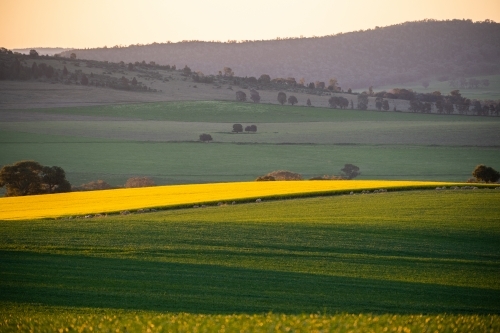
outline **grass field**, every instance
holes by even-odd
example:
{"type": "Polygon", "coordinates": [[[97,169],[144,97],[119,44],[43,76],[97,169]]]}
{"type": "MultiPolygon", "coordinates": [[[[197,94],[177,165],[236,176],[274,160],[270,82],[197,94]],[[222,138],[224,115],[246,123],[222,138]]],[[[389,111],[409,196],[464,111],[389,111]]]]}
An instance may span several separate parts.
{"type": "Polygon", "coordinates": [[[253,180],[258,176],[280,168],[302,173],[306,178],[326,174],[338,174],[345,163],[353,163],[361,168],[361,179],[395,179],[465,181],[476,165],[481,163],[498,168],[500,164],[500,119],[494,118],[409,114],[405,113],[341,110],[225,102],[173,102],[145,104],[7,111],[0,112],[0,165],[10,164],[23,159],[34,159],[44,164],[61,166],[67,173],[71,184],[78,185],[100,178],[114,185],[122,185],[131,176],[150,176],[159,184],[171,184],[253,180]],[[232,125],[235,121],[247,125],[255,122],[259,128],[256,134],[232,134],[232,125]],[[195,142],[203,132],[212,134],[215,142],[208,144],[195,142]]]}
{"type": "Polygon", "coordinates": [[[189,327],[198,322],[213,331],[223,322],[227,325],[256,325],[260,321],[271,327],[269,322],[308,331],[310,323],[302,314],[321,313],[325,315],[309,317],[329,327],[355,328],[354,320],[367,330],[411,326],[413,330],[431,325],[436,330],[495,331],[499,324],[500,302],[500,216],[497,203],[500,198],[498,190],[472,191],[420,191],[301,199],[185,210],[79,221],[50,220],[0,222],[2,233],[0,245],[0,298],[2,306],[2,331],[12,324],[33,325],[90,326],[102,324],[122,330],[151,322],[155,327],[180,324],[189,327]],[[332,316],[338,312],[355,314],[332,316]],[[376,316],[380,324],[372,322],[376,316]],[[277,315],[262,315],[271,312],[277,315]]]}
{"type": "Polygon", "coordinates": [[[223,101],[179,101],[175,102],[159,102],[128,104],[123,104],[77,107],[35,108],[24,110],[1,110],[0,114],[13,112],[58,115],[70,115],[104,117],[115,117],[133,120],[176,121],[185,122],[231,123],[240,122],[272,123],[317,122],[346,122],[359,121],[382,122],[402,121],[421,122],[459,122],[463,123],[486,122],[499,122],[498,118],[494,117],[489,118],[470,116],[423,114],[418,114],[402,112],[385,112],[354,110],[348,109],[344,110],[325,108],[314,108],[303,106],[297,106],[266,104],[242,103],[223,101]]]}

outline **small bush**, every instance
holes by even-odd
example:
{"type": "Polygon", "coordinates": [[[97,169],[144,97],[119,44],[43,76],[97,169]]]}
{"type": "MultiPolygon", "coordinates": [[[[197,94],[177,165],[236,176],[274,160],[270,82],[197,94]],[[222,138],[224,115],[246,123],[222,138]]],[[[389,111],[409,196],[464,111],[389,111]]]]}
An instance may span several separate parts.
{"type": "Polygon", "coordinates": [[[72,187],[72,191],[85,191],[100,190],[111,189],[112,187],[111,185],[106,182],[102,180],[98,180],[96,181],[92,181],[88,183],[78,186],[72,187]]]}
{"type": "Polygon", "coordinates": [[[270,177],[274,178],[274,180],[278,181],[299,180],[303,180],[303,178],[300,174],[285,170],[276,170],[258,178],[265,177],[270,177]]]}
{"type": "Polygon", "coordinates": [[[256,179],[256,181],[274,181],[276,180],[273,176],[269,176],[265,175],[267,176],[261,176],[256,179]]]}
{"type": "Polygon", "coordinates": [[[127,188],[134,188],[145,187],[154,186],[156,185],[152,178],[148,177],[132,177],[127,180],[124,186],[127,188]]]}

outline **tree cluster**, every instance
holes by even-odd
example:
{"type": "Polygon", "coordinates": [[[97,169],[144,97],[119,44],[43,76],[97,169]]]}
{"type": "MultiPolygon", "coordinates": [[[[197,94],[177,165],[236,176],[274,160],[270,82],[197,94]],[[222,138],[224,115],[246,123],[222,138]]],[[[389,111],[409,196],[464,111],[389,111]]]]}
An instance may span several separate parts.
{"type": "Polygon", "coordinates": [[[348,107],[349,105],[349,100],[344,97],[340,96],[339,97],[335,96],[333,96],[328,100],[330,107],[335,108],[339,108],[344,109],[348,107]]]}
{"type": "Polygon", "coordinates": [[[209,134],[204,133],[199,136],[199,140],[203,142],[209,142],[213,140],[212,136],[209,134]]]}
{"type": "Polygon", "coordinates": [[[500,172],[497,171],[491,167],[486,166],[481,164],[482,165],[475,166],[477,167],[473,170],[472,174],[475,179],[480,182],[492,183],[497,182],[500,178],[500,172]]]}
{"type": "Polygon", "coordinates": [[[66,180],[66,176],[64,170],[57,166],[48,167],[34,161],[21,161],[11,165],[4,165],[0,171],[0,187],[6,187],[6,192],[5,196],[19,196],[43,194],[67,192],[71,191],[71,184],[66,180]]]}

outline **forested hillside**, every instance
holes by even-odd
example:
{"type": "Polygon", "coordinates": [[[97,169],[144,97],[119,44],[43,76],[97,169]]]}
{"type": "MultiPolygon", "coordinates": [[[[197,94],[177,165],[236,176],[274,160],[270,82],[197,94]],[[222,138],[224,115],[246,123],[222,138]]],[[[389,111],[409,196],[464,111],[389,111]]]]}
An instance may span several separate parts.
{"type": "Polygon", "coordinates": [[[473,22],[469,20],[436,21],[432,20],[423,20],[367,30],[313,38],[297,38],[262,41],[229,41],[224,43],[218,42],[186,41],[175,43],[156,43],[149,45],[131,45],[127,47],[116,46],[111,48],[81,49],[63,52],[62,55],[69,57],[71,53],[75,53],[77,58],[130,63],[146,61],[164,65],[176,65],[178,69],[188,65],[193,71],[201,71],[205,74],[217,74],[225,67],[230,67],[236,76],[254,76],[258,78],[261,74],[269,74],[272,78],[283,77],[294,77],[298,81],[303,77],[306,83],[318,80],[327,82],[332,77],[337,78],[343,89],[352,88],[365,88],[371,85],[399,84],[439,76],[443,79],[486,74],[500,73],[500,24],[487,20],[483,22],[473,22]]]}

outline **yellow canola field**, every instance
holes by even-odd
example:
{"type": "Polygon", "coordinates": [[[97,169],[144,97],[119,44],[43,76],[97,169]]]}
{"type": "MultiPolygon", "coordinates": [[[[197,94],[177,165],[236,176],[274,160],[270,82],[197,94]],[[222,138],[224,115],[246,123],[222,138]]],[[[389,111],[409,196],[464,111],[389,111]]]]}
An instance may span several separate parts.
{"type": "Polygon", "coordinates": [[[449,186],[451,183],[437,182],[399,181],[380,181],[360,180],[340,181],[286,181],[221,183],[178,185],[81,192],[74,192],[57,194],[0,198],[0,220],[14,220],[48,218],[54,218],[64,216],[107,213],[145,208],[176,206],[182,205],[255,198],[264,198],[268,196],[302,194],[320,192],[330,192],[365,189],[373,189],[415,186],[449,186]]]}

